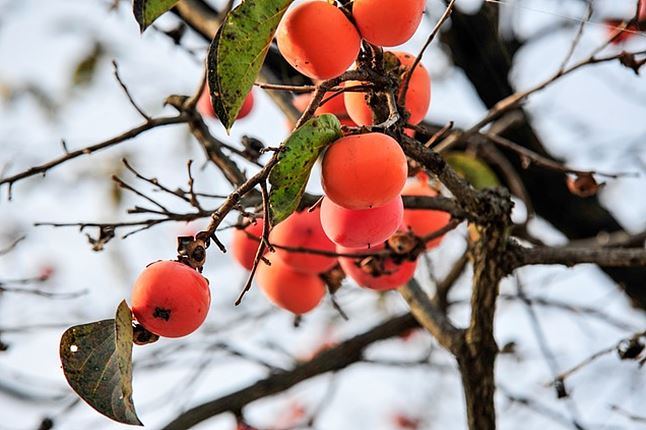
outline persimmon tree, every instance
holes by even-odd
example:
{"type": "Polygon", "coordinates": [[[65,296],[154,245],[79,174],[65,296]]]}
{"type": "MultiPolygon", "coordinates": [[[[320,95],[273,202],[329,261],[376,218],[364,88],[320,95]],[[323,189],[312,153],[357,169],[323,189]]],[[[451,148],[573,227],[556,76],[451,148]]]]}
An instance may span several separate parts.
{"type": "MultiPolygon", "coordinates": [[[[327,346],[289,368],[277,369],[248,353],[271,371],[264,379],[182,411],[164,426],[165,430],[187,429],[220,414],[234,414],[239,429],[254,428],[245,416],[246,408],[257,400],[285,392],[299,383],[368,360],[366,350],[374,343],[422,328],[451,358],[451,367],[459,375],[468,429],[496,429],[498,420],[496,393],[573,428],[586,428],[574,418],[564,418],[497,385],[496,357],[513,350],[513,345],[501,345],[494,334],[498,304],[511,298],[500,289],[504,279],[518,279],[519,270],[528,266],[598,264],[621,288],[636,308],[646,309],[644,234],[627,235],[598,199],[601,177],[609,181],[629,180],[629,174],[572,168],[551,156],[544,147],[523,104],[538,93],[582,69],[609,62],[639,74],[646,62],[646,50],[637,43],[646,20],[646,5],[636,0],[632,19],[612,21],[603,40],[586,55],[575,57],[592,11],[574,27],[570,48],[560,67],[525,89],[515,89],[510,80],[511,58],[526,41],[500,36],[500,2],[485,2],[471,15],[459,9],[455,0],[445,2],[416,52],[388,51],[412,38],[423,17],[424,2],[363,0],[337,1],[247,0],[218,9],[202,0],[133,0],[132,13],[142,32],[161,31],[182,48],[183,32],[191,31],[210,42],[204,56],[204,74],[191,94],[165,94],[164,103],[175,111],[171,116],[150,116],[139,104],[113,64],[116,79],[143,123],[104,141],[72,151],[63,143],[64,154],[22,170],[5,172],[0,180],[10,200],[17,184],[27,178],[46,173],[70,161],[121,144],[151,130],[170,125],[183,126],[203,150],[205,159],[222,173],[231,191],[219,196],[195,179],[193,161],[187,162],[187,187],[175,188],[123,161],[136,183],[113,176],[114,184],[142,201],[127,212],[144,217],[113,223],[49,223],[55,227],[74,226],[99,232],[89,240],[97,252],[107,246],[125,229],[128,235],[166,223],[208,220],[204,228],[178,237],[175,261],[151,261],[133,285],[133,293],[118,305],[113,319],[74,325],[61,334],[60,356],[65,377],[77,395],[104,416],[124,424],[142,425],[133,400],[133,348],[147,349],[161,337],[190,336],[206,319],[220,280],[201,275],[216,253],[230,253],[248,274],[232,309],[258,290],[282,312],[291,312],[296,326],[316,307],[332,306],[344,325],[353,321],[336,299],[346,288],[363,288],[363,293],[402,298],[407,310],[363,332],[327,346]],[[477,122],[461,127],[428,121],[433,79],[421,62],[430,43],[442,44],[456,67],[462,70],[487,110],[477,122]],[[281,143],[246,137],[239,145],[226,142],[212,131],[215,125],[230,132],[235,123],[259,108],[253,93],[264,90],[289,123],[290,131],[281,143]],[[464,238],[465,250],[442,280],[419,269],[450,232],[464,238]],[[543,217],[572,242],[565,246],[549,246],[527,227],[533,217],[543,217]],[[461,276],[469,279],[468,315],[460,320],[451,311],[458,304],[449,296],[461,276]],[[143,186],[188,205],[190,212],[177,212],[143,190],[143,186]],[[181,27],[165,32],[154,24],[161,15],[172,15],[181,27]],[[308,182],[320,180],[313,170],[320,160],[321,195],[305,191],[308,182]],[[515,205],[528,212],[525,221],[511,221],[515,205]],[[227,227],[236,229],[229,244],[220,238],[227,227]],[[602,232],[611,236],[604,244],[593,239],[602,232]]],[[[621,358],[643,361],[644,331],[628,331],[618,344],[594,354],[570,369],[554,369],[552,385],[558,398],[569,399],[568,377],[601,356],[616,350],[621,358]]],[[[515,298],[527,307],[546,361],[553,366],[533,307],[567,305],[530,298],[518,280],[515,298]]],[[[569,307],[574,313],[591,314],[613,325],[614,316],[592,308],[569,307]]],[[[423,423],[399,415],[394,424],[397,428],[423,428],[423,423]]],[[[315,428],[316,410],[301,423],[289,425],[315,428]]],[[[245,353],[217,344],[234,355],[248,357],[245,353]]],[[[0,281],[0,292],[13,292],[0,281]]],[[[52,428],[54,421],[41,423],[41,428],[52,428]]],[[[429,355],[420,361],[432,366],[429,355]]]]}

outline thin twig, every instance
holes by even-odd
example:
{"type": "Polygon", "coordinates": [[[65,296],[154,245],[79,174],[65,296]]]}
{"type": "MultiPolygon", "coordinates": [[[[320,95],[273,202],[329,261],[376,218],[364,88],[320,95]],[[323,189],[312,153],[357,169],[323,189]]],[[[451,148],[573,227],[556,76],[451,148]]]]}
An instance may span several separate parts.
{"type": "Polygon", "coordinates": [[[188,203],[192,203],[191,202],[190,198],[186,197],[187,192],[182,192],[174,191],[168,188],[161,184],[157,178],[153,177],[148,178],[138,172],[135,168],[130,165],[125,157],[122,161],[126,168],[132,173],[139,179],[144,181],[154,186],[160,190],[167,193],[178,197],[188,203]]]}
{"type": "Polygon", "coordinates": [[[623,52],[602,57],[596,57],[599,50],[595,50],[590,56],[582,60],[563,70],[558,70],[551,76],[526,90],[517,92],[506,97],[495,104],[480,121],[462,133],[453,133],[448,137],[437,147],[437,151],[443,151],[456,144],[467,139],[477,133],[484,127],[504,114],[516,108],[531,95],[546,88],[561,78],[572,73],[585,66],[619,60],[627,55],[631,56],[642,55],[646,54],[646,50],[642,50],[628,53],[623,52]]]}
{"type": "Polygon", "coordinates": [[[45,173],[51,169],[70,160],[83,155],[88,155],[131,139],[146,131],[150,130],[157,127],[182,123],[187,122],[189,116],[181,114],[176,116],[153,118],[136,127],[129,130],[119,135],[97,144],[66,153],[62,156],[45,163],[30,168],[17,174],[8,177],[0,178],[0,185],[8,184],[10,186],[14,183],[25,178],[39,174],[45,173]]]}
{"type": "Polygon", "coordinates": [[[134,188],[115,175],[113,175],[112,180],[117,183],[120,187],[130,191],[137,195],[141,197],[158,207],[165,213],[169,212],[167,208],[160,203],[134,188]]]}
{"type": "Polygon", "coordinates": [[[591,174],[605,177],[615,179],[622,177],[638,177],[639,173],[622,172],[624,173],[607,173],[590,170],[582,170],[570,168],[562,164],[534,152],[503,137],[488,133],[483,135],[493,143],[506,148],[516,153],[521,157],[522,165],[526,168],[532,164],[559,172],[577,175],[587,175],[591,174]]]}
{"type": "MultiPolygon", "coordinates": [[[[83,290],[72,292],[53,292],[37,289],[13,287],[5,287],[4,285],[17,282],[13,281],[0,281],[0,293],[11,293],[32,295],[55,299],[71,299],[80,297],[88,293],[88,290],[83,290]]],[[[27,283],[39,282],[42,278],[34,278],[32,279],[26,279],[27,283]]]]}
{"type": "Polygon", "coordinates": [[[593,13],[593,8],[592,3],[587,4],[587,9],[586,18],[582,19],[580,23],[576,34],[570,46],[569,50],[560,66],[559,71],[562,72],[565,68],[572,57],[580,41],[585,27],[587,23],[590,19],[593,13]]]}
{"type": "Polygon", "coordinates": [[[254,85],[260,88],[268,90],[285,91],[289,91],[297,93],[309,93],[315,91],[317,87],[316,85],[290,85],[270,83],[259,82],[255,82],[254,85]]]}
{"type": "Polygon", "coordinates": [[[245,294],[250,290],[254,276],[261,261],[266,248],[267,248],[269,231],[270,227],[269,220],[270,222],[269,213],[269,199],[266,182],[264,180],[260,182],[261,192],[263,200],[263,212],[264,210],[262,237],[260,243],[255,255],[253,264],[244,286],[234,304],[238,306],[241,302],[245,294]]]}
{"type": "Polygon", "coordinates": [[[448,132],[452,129],[454,125],[454,121],[449,121],[448,123],[435,133],[431,137],[428,141],[423,144],[428,149],[433,148],[436,143],[445,137],[448,132]]]}
{"type": "Polygon", "coordinates": [[[147,121],[151,121],[151,117],[147,115],[143,109],[135,102],[129,90],[125,84],[122,80],[119,74],[119,68],[116,60],[112,60],[114,71],[114,75],[116,79],[126,95],[130,103],[141,116],[147,121]]]}
{"type": "Polygon", "coordinates": [[[3,249],[0,249],[0,256],[6,255],[7,254],[13,250],[19,243],[25,239],[27,238],[23,235],[14,240],[10,245],[3,249]]]}
{"type": "Polygon", "coordinates": [[[402,106],[405,105],[406,97],[411,77],[415,69],[420,62],[424,53],[424,52],[433,40],[443,24],[449,17],[453,9],[456,0],[451,0],[440,19],[431,32],[425,43],[402,81],[401,90],[399,98],[399,102],[402,106]]]}
{"type": "Polygon", "coordinates": [[[608,347],[602,349],[592,354],[574,366],[560,373],[551,381],[544,385],[549,386],[564,380],[601,357],[617,350],[617,347],[624,341],[641,337],[646,336],[646,331],[642,331],[634,334],[608,347]]]}

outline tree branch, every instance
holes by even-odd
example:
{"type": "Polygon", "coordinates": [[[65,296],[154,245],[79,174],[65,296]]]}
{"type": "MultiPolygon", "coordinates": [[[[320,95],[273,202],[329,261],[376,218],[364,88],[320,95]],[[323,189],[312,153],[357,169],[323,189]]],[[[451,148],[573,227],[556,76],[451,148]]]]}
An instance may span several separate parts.
{"type": "Polygon", "coordinates": [[[46,172],[51,169],[72,159],[99,151],[133,138],[146,131],[162,126],[183,123],[188,121],[188,116],[184,114],[171,117],[163,117],[155,118],[146,121],[142,124],[119,135],[97,144],[66,153],[60,157],[45,163],[30,168],[18,174],[0,179],[0,185],[8,184],[10,188],[16,182],[25,178],[46,172]]]}
{"type": "Polygon", "coordinates": [[[454,354],[458,353],[462,347],[463,340],[462,331],[455,327],[443,312],[434,304],[415,279],[412,279],[409,283],[398,290],[409,306],[414,317],[426,330],[430,332],[443,347],[454,354]]]}
{"type": "Polygon", "coordinates": [[[406,314],[387,321],[332,348],[323,351],[307,362],[303,363],[288,371],[277,373],[237,391],[230,394],[194,407],[182,413],[171,422],[164,426],[162,430],[185,430],[216,415],[226,412],[240,411],[248,404],[254,401],[286,390],[299,383],[327,372],[340,370],[363,359],[363,351],[372,343],[395,336],[411,328],[416,327],[417,323],[411,314],[406,314]]]}
{"type": "Polygon", "coordinates": [[[646,249],[642,248],[605,248],[545,247],[525,248],[516,244],[512,244],[515,257],[511,267],[512,270],[522,266],[530,265],[551,264],[556,264],[570,266],[587,263],[608,267],[646,267],[646,249]]]}

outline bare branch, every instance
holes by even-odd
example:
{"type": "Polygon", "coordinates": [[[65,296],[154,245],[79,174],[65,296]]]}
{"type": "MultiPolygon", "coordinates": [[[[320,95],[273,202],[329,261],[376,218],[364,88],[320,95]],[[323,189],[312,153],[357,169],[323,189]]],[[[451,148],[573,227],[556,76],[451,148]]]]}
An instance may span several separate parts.
{"type": "Polygon", "coordinates": [[[420,285],[413,279],[407,285],[400,288],[399,292],[407,303],[416,319],[425,329],[429,331],[442,346],[454,354],[458,354],[462,346],[463,339],[461,330],[457,329],[448,319],[444,313],[436,306],[422,289],[420,285]]]}
{"type": "Polygon", "coordinates": [[[483,135],[495,144],[506,148],[516,153],[521,157],[523,166],[528,167],[532,164],[548,169],[564,173],[579,175],[597,175],[615,179],[628,176],[637,177],[639,173],[607,173],[590,170],[583,170],[573,169],[555,161],[534,152],[503,137],[489,133],[483,135]]]}
{"type": "Polygon", "coordinates": [[[511,247],[513,247],[515,258],[510,267],[512,270],[519,267],[528,265],[555,264],[570,266],[587,263],[591,264],[595,264],[606,267],[646,267],[646,249],[642,248],[603,248],[545,247],[525,248],[515,244],[511,247]]]}
{"type": "Polygon", "coordinates": [[[443,14],[429,35],[427,39],[410,68],[407,72],[402,82],[401,91],[399,98],[400,105],[405,105],[405,102],[411,77],[415,69],[422,59],[424,52],[430,44],[432,42],[442,26],[450,16],[456,0],[451,0],[447,6],[443,14]]]}
{"type": "Polygon", "coordinates": [[[366,347],[375,342],[395,336],[418,325],[410,313],[387,321],[362,334],[356,336],[321,352],[309,361],[301,364],[289,371],[277,373],[237,391],[230,394],[202,404],[185,411],[165,426],[162,430],[185,430],[216,415],[226,412],[240,411],[246,405],[254,401],[283,391],[301,382],[321,374],[342,369],[363,359],[363,352],[366,347]]]}
{"type": "Polygon", "coordinates": [[[113,60],[112,62],[114,70],[114,74],[116,79],[123,90],[128,99],[131,104],[135,109],[147,122],[152,120],[135,101],[126,85],[122,80],[119,74],[119,69],[116,60],[113,60]]]}
{"type": "Polygon", "coordinates": [[[164,117],[154,118],[138,126],[112,138],[97,144],[66,153],[60,157],[45,163],[30,168],[20,173],[0,179],[0,186],[6,184],[10,186],[16,182],[25,178],[46,172],[55,167],[79,156],[86,155],[105,149],[133,138],[144,132],[152,129],[158,127],[175,124],[185,123],[188,119],[187,115],[182,114],[172,117],[164,117]]]}

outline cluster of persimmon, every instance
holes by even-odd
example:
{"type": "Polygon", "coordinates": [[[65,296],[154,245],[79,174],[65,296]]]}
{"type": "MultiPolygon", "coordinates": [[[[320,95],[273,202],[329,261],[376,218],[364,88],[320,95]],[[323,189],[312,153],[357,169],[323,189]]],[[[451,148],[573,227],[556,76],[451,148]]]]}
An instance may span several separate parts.
{"type": "MultiPolygon", "coordinates": [[[[271,229],[269,240],[276,251],[264,254],[257,269],[256,282],[274,304],[299,315],[310,311],[320,303],[326,291],[322,275],[340,265],[344,272],[362,287],[381,291],[396,288],[406,283],[414,274],[416,263],[414,259],[397,259],[382,255],[365,258],[351,258],[351,254],[366,254],[385,249],[388,238],[399,231],[408,231],[422,237],[448,223],[449,214],[427,210],[404,210],[401,195],[436,195],[425,179],[408,181],[407,160],[398,142],[387,134],[365,133],[341,137],[327,149],[322,162],[322,184],[326,195],[318,208],[295,213],[271,229]]],[[[300,72],[316,81],[337,77],[350,67],[359,54],[362,39],[374,45],[385,47],[400,45],[410,39],[421,22],[425,0],[354,0],[351,7],[351,20],[346,14],[350,13],[325,0],[311,0],[300,4],[286,13],[277,31],[278,48],[285,59],[300,72]]],[[[197,329],[205,319],[210,303],[208,281],[195,269],[178,261],[161,261],[149,265],[136,280],[132,295],[132,311],[138,322],[151,333],[167,337],[183,336],[197,329]]],[[[368,126],[376,123],[366,92],[348,91],[341,98],[327,93],[326,102],[317,109],[316,114],[333,113],[347,126],[368,126]]],[[[430,78],[423,66],[418,64],[410,76],[404,106],[409,123],[417,124],[423,119],[430,105],[430,78]]],[[[235,231],[231,248],[235,259],[248,270],[252,269],[262,233],[262,219],[254,219],[246,228],[235,231]]],[[[414,57],[401,51],[383,54],[394,61],[401,82],[414,62],[414,57]]],[[[216,117],[211,103],[209,87],[206,82],[196,107],[204,117],[216,117]]],[[[253,95],[250,91],[241,108],[238,119],[248,116],[254,104],[253,95]]],[[[303,111],[311,100],[311,94],[295,97],[294,105],[303,111]]],[[[366,86],[364,82],[346,82],[345,87],[366,86]]],[[[430,249],[438,244],[437,240],[427,244],[430,249]]]]}
{"type": "MultiPolygon", "coordinates": [[[[312,0],[300,4],[286,13],[277,31],[278,48],[285,59],[296,69],[316,82],[337,77],[351,67],[359,53],[362,39],[381,47],[397,46],[409,40],[421,22],[425,2],[421,0],[355,0],[352,4],[352,22],[341,9],[324,0],[312,0]]],[[[343,98],[330,92],[324,96],[324,103],[316,110],[315,114],[330,113],[337,115],[344,126],[368,126],[376,123],[373,112],[367,100],[368,92],[356,90],[343,92],[343,98]]],[[[431,96],[431,83],[429,75],[423,65],[417,64],[410,77],[405,96],[404,109],[408,115],[407,121],[413,125],[421,122],[429,108],[431,96]]],[[[415,57],[403,52],[395,51],[384,54],[396,58],[401,78],[405,75],[415,61],[415,57]]],[[[295,97],[294,106],[303,112],[311,99],[311,93],[295,97]]],[[[345,82],[346,89],[354,87],[366,87],[366,82],[345,82]]]]}
{"type": "MultiPolygon", "coordinates": [[[[407,159],[398,142],[388,134],[372,132],[345,136],[328,146],[322,161],[322,184],[325,194],[320,205],[314,209],[295,213],[271,229],[268,239],[277,252],[265,254],[257,269],[256,282],[273,303],[296,314],[303,314],[316,307],[325,295],[325,284],[321,275],[340,265],[341,269],[361,287],[382,291],[400,287],[411,279],[416,268],[415,253],[401,258],[394,253],[378,251],[392,248],[388,241],[393,235],[410,231],[419,238],[446,225],[450,216],[442,212],[427,210],[404,210],[402,195],[436,195],[427,178],[408,180],[407,159]]],[[[313,0],[302,3],[287,12],[278,28],[277,37],[279,50],[289,63],[300,72],[316,81],[337,77],[350,67],[359,54],[361,39],[378,46],[395,46],[405,42],[412,36],[420,23],[424,7],[424,0],[355,0],[352,4],[352,20],[345,16],[347,12],[326,1],[313,0]]],[[[342,98],[328,92],[323,99],[328,101],[317,108],[315,115],[330,113],[336,115],[345,126],[368,126],[377,123],[366,91],[345,91],[342,98]]],[[[404,106],[409,124],[422,122],[430,104],[430,78],[423,66],[419,63],[410,75],[404,106]]],[[[262,222],[258,220],[235,232],[232,247],[235,258],[248,270],[252,270],[262,231],[262,222]]],[[[401,92],[404,80],[415,60],[414,56],[401,52],[384,53],[389,72],[395,72],[401,92]]],[[[295,97],[294,104],[301,112],[310,104],[311,93],[295,97]]],[[[345,82],[345,88],[359,86],[370,88],[364,82],[345,82]]],[[[439,239],[426,244],[429,249],[437,245],[439,239]]]]}
{"type": "Polygon", "coordinates": [[[349,68],[358,56],[362,39],[374,45],[385,47],[401,45],[412,37],[421,21],[425,4],[425,0],[354,0],[351,4],[351,20],[345,12],[330,2],[323,0],[309,0],[287,11],[281,22],[276,35],[278,47],[284,58],[296,69],[303,74],[313,79],[323,80],[337,77],[349,68]]]}
{"type": "MultiPolygon", "coordinates": [[[[416,267],[415,256],[400,258],[387,254],[371,255],[390,246],[385,243],[397,232],[412,232],[415,236],[423,237],[440,229],[448,223],[450,215],[444,212],[422,209],[404,209],[402,195],[432,196],[437,195],[425,176],[408,180],[407,160],[398,142],[390,136],[380,133],[365,133],[342,137],[330,145],[322,159],[322,184],[325,194],[319,207],[295,213],[274,227],[269,234],[269,241],[275,248],[275,253],[266,253],[257,270],[256,282],[273,303],[296,314],[303,314],[315,308],[325,295],[325,283],[320,275],[333,269],[338,263],[345,273],[361,287],[381,291],[400,287],[412,278],[416,267]]],[[[234,258],[248,270],[252,270],[264,224],[259,219],[243,228],[235,231],[231,247],[234,258]]],[[[426,249],[431,249],[439,244],[440,238],[426,243],[426,249]]]]}

